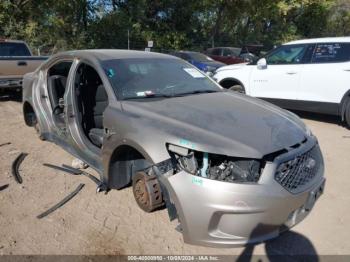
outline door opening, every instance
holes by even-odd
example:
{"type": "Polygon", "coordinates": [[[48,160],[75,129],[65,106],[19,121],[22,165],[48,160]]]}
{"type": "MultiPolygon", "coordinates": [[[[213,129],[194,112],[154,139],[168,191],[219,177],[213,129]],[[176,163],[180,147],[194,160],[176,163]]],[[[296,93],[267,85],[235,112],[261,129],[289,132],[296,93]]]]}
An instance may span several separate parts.
{"type": "Polygon", "coordinates": [[[100,148],[102,147],[104,131],[103,124],[103,114],[108,104],[108,97],[104,86],[100,77],[97,72],[92,66],[83,63],[78,67],[75,79],[75,90],[78,113],[78,120],[84,134],[93,145],[100,148]]]}
{"type": "Polygon", "coordinates": [[[58,119],[62,119],[64,121],[63,117],[64,107],[63,100],[66,88],[66,84],[68,75],[73,61],[63,61],[57,63],[51,67],[48,71],[47,78],[47,89],[52,110],[54,116],[58,119]]]}

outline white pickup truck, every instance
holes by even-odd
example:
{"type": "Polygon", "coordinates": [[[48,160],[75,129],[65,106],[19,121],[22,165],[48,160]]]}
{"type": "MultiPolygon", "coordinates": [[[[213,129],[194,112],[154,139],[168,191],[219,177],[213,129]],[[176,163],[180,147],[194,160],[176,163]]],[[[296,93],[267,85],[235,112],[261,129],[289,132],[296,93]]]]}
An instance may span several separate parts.
{"type": "Polygon", "coordinates": [[[41,63],[47,59],[46,57],[33,56],[31,52],[26,43],[22,41],[12,40],[6,40],[0,39],[0,91],[4,89],[12,89],[19,90],[22,85],[22,79],[24,74],[34,71],[41,63]]]}
{"type": "Polygon", "coordinates": [[[350,126],[350,37],[335,37],[333,38],[324,38],[300,40],[287,43],[273,50],[255,63],[230,65],[219,68],[212,77],[225,88],[244,93],[251,96],[258,97],[276,104],[286,109],[298,110],[337,115],[350,126]]]}

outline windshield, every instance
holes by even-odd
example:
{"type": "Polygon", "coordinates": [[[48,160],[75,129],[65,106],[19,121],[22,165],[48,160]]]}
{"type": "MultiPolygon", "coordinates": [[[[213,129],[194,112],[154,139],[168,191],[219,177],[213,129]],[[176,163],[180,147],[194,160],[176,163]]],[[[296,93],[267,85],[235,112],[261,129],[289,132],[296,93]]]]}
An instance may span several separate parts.
{"type": "Polygon", "coordinates": [[[107,60],[102,62],[103,69],[108,77],[113,88],[118,98],[122,100],[129,99],[136,99],[154,97],[170,97],[187,95],[199,93],[214,92],[222,91],[220,87],[211,81],[208,77],[192,66],[185,62],[177,59],[148,58],[146,59],[121,59],[107,60]]]}
{"type": "Polygon", "coordinates": [[[191,58],[191,59],[196,61],[203,62],[214,61],[213,59],[203,54],[199,53],[198,53],[192,52],[194,53],[188,53],[188,54],[191,58]]]}
{"type": "Polygon", "coordinates": [[[10,43],[2,42],[4,43],[0,43],[0,56],[31,56],[30,52],[25,44],[21,43],[10,43]]]}

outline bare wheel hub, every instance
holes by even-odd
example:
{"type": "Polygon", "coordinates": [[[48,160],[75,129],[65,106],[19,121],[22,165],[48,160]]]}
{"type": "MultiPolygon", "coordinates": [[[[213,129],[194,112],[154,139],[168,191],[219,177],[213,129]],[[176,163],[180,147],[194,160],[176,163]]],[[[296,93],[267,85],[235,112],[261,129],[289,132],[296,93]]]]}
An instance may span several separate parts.
{"type": "Polygon", "coordinates": [[[147,212],[150,212],[154,210],[163,205],[163,199],[161,189],[158,181],[156,176],[148,176],[145,172],[141,171],[136,173],[133,179],[133,191],[135,199],[140,208],[147,212]]]}

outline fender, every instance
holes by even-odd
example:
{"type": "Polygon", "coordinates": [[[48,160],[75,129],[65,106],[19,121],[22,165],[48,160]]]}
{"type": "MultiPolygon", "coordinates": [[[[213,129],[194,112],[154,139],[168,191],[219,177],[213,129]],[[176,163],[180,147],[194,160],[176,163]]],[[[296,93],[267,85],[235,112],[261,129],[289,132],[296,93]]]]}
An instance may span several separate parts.
{"type": "Polygon", "coordinates": [[[341,117],[342,121],[346,120],[344,118],[347,105],[350,100],[349,101],[350,97],[350,90],[348,90],[344,95],[342,99],[341,100],[339,107],[339,114],[341,117]]]}

